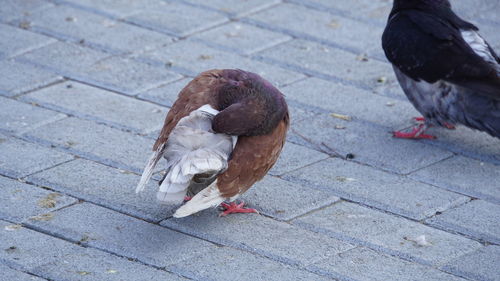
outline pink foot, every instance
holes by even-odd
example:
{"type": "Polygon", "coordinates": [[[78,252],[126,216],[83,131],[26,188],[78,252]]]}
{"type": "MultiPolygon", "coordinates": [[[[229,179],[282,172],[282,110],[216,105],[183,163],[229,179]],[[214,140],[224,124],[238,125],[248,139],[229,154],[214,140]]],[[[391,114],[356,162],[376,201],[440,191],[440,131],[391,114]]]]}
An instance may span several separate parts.
{"type": "Polygon", "coordinates": [[[229,203],[231,204],[224,203],[224,202],[219,205],[224,208],[224,211],[218,215],[221,216],[225,216],[232,213],[257,213],[258,215],[258,211],[254,209],[250,208],[245,208],[244,205],[245,203],[242,201],[241,203],[237,204],[234,202],[229,203]]]}
{"type": "Polygon", "coordinates": [[[412,139],[436,139],[436,137],[432,135],[424,134],[425,131],[427,127],[423,124],[421,124],[416,127],[410,132],[408,133],[399,131],[393,132],[393,137],[397,138],[412,139]]]}
{"type": "Polygon", "coordinates": [[[184,198],[184,202],[190,201],[192,198],[191,196],[185,196],[184,198]]]}

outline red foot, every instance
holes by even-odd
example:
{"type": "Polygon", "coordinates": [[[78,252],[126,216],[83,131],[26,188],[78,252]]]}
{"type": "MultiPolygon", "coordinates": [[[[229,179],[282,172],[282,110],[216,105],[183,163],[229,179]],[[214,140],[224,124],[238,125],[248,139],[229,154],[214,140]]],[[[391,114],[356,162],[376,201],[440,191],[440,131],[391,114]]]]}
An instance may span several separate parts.
{"type": "Polygon", "coordinates": [[[411,131],[412,132],[407,133],[399,131],[393,132],[393,137],[397,138],[412,139],[436,139],[436,137],[432,135],[424,134],[425,131],[427,127],[423,124],[420,124],[411,131]]]}
{"type": "Polygon", "coordinates": [[[185,196],[184,198],[184,202],[190,201],[192,198],[191,196],[185,196]]]}
{"type": "Polygon", "coordinates": [[[237,204],[234,202],[229,203],[231,204],[224,203],[224,202],[219,205],[225,209],[222,213],[220,213],[219,216],[225,216],[232,213],[257,213],[258,215],[258,211],[254,209],[250,208],[244,208],[244,204],[246,204],[242,201],[241,203],[237,204]]]}

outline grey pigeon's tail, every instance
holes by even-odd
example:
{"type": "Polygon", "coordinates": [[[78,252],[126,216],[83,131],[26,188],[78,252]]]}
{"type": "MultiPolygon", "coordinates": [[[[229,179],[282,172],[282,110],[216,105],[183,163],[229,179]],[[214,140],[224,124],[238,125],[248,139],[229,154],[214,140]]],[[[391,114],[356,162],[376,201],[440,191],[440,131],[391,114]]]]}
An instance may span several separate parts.
{"type": "Polygon", "coordinates": [[[148,161],[148,162],[143,172],[140,180],[136,188],[135,192],[138,193],[144,190],[144,189],[146,185],[149,181],[152,176],[154,169],[156,165],[163,155],[165,144],[159,146],[153,153],[148,161]]]}

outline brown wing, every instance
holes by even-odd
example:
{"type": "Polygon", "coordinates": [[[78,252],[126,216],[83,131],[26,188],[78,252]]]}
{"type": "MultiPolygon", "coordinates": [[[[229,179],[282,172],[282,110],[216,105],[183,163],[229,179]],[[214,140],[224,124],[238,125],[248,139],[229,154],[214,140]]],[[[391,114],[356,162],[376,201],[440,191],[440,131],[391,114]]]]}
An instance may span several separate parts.
{"type": "Polygon", "coordinates": [[[271,133],[266,135],[245,137],[239,137],[231,158],[228,168],[225,172],[219,175],[217,179],[217,186],[223,196],[227,198],[243,193],[251,187],[256,182],[264,177],[277,160],[285,142],[286,135],[289,125],[289,117],[287,112],[285,117],[271,133]]]}
{"type": "Polygon", "coordinates": [[[156,141],[153,147],[153,151],[155,151],[166,142],[173,128],[177,125],[178,121],[203,105],[209,104],[216,109],[216,94],[219,86],[222,70],[211,70],[202,73],[186,85],[179,94],[178,98],[172,106],[165,119],[164,125],[157,140],[156,141]]]}

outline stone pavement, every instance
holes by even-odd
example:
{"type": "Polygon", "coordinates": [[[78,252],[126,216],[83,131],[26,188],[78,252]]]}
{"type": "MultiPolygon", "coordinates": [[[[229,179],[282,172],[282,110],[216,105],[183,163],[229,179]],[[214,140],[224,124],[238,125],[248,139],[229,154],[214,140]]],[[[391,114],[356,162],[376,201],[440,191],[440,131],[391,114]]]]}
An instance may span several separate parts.
{"type": "MultiPolygon", "coordinates": [[[[418,115],[401,92],[380,47],[380,38],[392,0],[176,0],[0,0],[0,268],[2,281],[25,280],[411,280],[500,280],[500,140],[460,127],[456,130],[432,129],[439,139],[434,141],[393,140],[389,132],[411,126],[411,118],[418,115]],[[267,177],[242,197],[262,215],[232,215],[220,219],[213,208],[184,219],[171,219],[173,208],[155,202],[155,181],[139,196],[133,192],[165,114],[181,88],[197,73],[212,68],[240,68],[257,72],[277,85],[287,95],[292,117],[292,127],[282,157],[267,177]]],[[[477,23],[494,48],[500,52],[500,0],[451,0],[461,15],[477,23]]]]}

